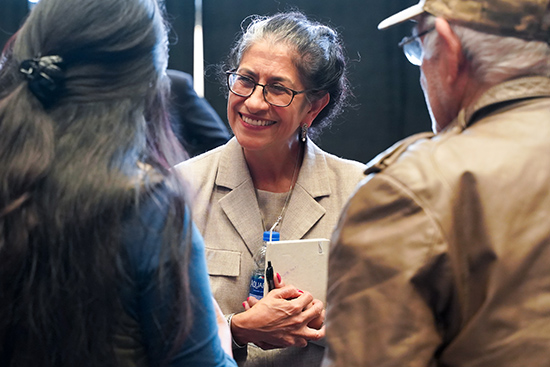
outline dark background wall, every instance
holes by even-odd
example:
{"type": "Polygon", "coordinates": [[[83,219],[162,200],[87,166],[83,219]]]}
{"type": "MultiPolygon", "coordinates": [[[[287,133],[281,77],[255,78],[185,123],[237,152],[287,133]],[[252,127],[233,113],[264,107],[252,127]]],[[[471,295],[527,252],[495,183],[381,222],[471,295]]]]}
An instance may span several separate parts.
{"type": "MultiPolygon", "coordinates": [[[[296,0],[291,1],[269,0],[203,0],[203,16],[206,78],[205,83],[205,96],[223,119],[226,120],[226,101],[225,96],[210,66],[222,62],[240,29],[241,22],[250,14],[268,15],[280,11],[295,9],[301,10],[311,18],[336,28],[343,38],[349,60],[350,72],[349,76],[355,97],[351,101],[353,106],[335,121],[332,127],[324,131],[318,143],[324,149],[337,155],[365,162],[398,140],[413,133],[430,129],[429,117],[418,81],[419,69],[408,63],[397,45],[401,38],[410,32],[411,24],[404,24],[383,32],[376,29],[377,24],[385,17],[415,3],[416,0],[296,0]]],[[[194,0],[165,0],[170,23],[172,24],[171,35],[170,68],[193,72],[193,40],[194,0]]],[[[27,0],[0,0],[0,41],[2,45],[20,25],[27,12],[27,0]]]]}

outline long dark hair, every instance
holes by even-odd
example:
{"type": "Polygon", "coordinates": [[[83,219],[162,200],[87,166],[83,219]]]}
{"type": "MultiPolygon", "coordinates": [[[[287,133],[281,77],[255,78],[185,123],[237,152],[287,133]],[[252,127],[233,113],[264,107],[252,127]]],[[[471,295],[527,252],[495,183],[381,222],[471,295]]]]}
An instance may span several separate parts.
{"type": "Polygon", "coordinates": [[[155,0],[43,0],[33,8],[25,23],[5,48],[0,61],[0,366],[114,366],[113,334],[120,322],[121,304],[118,286],[125,275],[120,259],[123,216],[143,199],[159,192],[156,188],[161,185],[170,205],[162,250],[171,260],[159,270],[159,276],[169,280],[177,301],[173,305],[173,329],[165,331],[175,345],[181,344],[188,330],[190,317],[186,255],[181,249],[185,202],[177,179],[168,168],[179,159],[180,148],[170,129],[164,106],[168,85],[165,73],[167,58],[167,39],[162,5],[155,0]],[[35,75],[43,84],[31,89],[30,72],[36,72],[39,61],[51,56],[60,57],[54,67],[61,75],[35,75]]]}

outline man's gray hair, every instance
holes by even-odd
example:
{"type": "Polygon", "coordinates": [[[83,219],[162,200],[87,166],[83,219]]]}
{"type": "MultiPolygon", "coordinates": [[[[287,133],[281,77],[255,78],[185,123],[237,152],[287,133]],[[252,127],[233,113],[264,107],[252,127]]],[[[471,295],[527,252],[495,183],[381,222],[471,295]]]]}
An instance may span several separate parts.
{"type": "MultiPolygon", "coordinates": [[[[550,77],[550,45],[544,42],[523,40],[519,38],[502,36],[481,32],[456,24],[451,23],[451,27],[461,42],[465,56],[471,61],[474,75],[478,80],[490,84],[496,84],[516,77],[537,75],[550,77]]],[[[427,58],[434,48],[438,38],[435,31],[425,36],[424,45],[427,58]]],[[[426,26],[433,26],[435,20],[434,16],[429,15],[424,19],[426,26]]]]}

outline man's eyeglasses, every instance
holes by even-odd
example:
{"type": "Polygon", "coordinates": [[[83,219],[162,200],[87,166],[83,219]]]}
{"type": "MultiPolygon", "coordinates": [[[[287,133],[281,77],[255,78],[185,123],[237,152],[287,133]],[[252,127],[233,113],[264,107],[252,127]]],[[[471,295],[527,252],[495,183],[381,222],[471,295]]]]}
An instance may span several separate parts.
{"type": "Polygon", "coordinates": [[[419,67],[422,63],[423,54],[422,45],[420,41],[420,37],[424,36],[435,29],[435,27],[432,27],[418,34],[403,38],[401,42],[397,45],[402,48],[405,55],[410,63],[419,67]]]}
{"type": "Polygon", "coordinates": [[[226,71],[229,90],[233,93],[242,97],[248,97],[253,94],[256,86],[261,86],[263,89],[263,96],[266,102],[277,107],[286,107],[290,105],[297,94],[308,92],[308,90],[296,91],[281,85],[273,84],[264,84],[257,83],[251,78],[232,71],[226,71]]]}

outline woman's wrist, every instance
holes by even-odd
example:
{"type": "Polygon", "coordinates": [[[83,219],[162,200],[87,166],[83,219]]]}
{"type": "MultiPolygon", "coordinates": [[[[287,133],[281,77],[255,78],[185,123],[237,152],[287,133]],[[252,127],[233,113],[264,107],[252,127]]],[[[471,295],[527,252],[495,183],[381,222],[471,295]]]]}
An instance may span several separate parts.
{"type": "Polygon", "coordinates": [[[241,349],[246,347],[247,345],[247,341],[242,338],[242,334],[241,331],[242,329],[235,325],[234,318],[236,315],[238,320],[238,314],[232,314],[226,316],[228,317],[226,317],[232,337],[232,339],[233,349],[238,348],[236,349],[241,349]]]}

